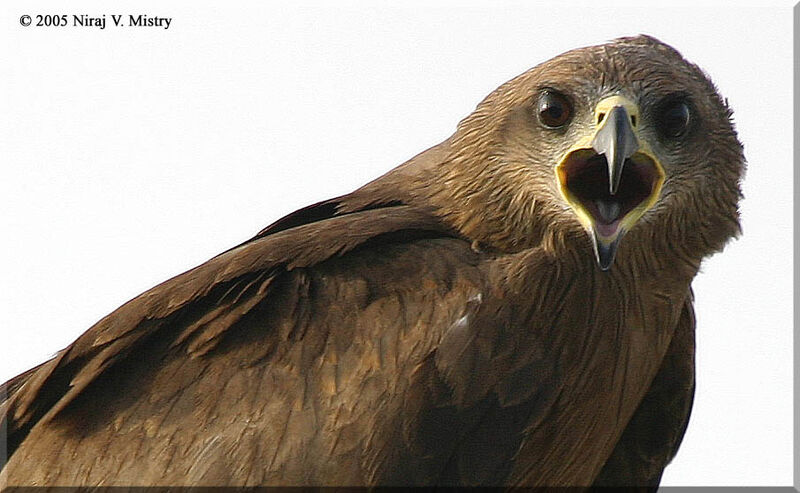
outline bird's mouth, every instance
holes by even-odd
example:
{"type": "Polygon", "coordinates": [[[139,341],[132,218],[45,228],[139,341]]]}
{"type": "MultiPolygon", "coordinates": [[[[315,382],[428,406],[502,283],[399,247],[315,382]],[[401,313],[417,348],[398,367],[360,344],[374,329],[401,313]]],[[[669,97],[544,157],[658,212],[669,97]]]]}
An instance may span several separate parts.
{"type": "Polygon", "coordinates": [[[578,149],[568,154],[557,169],[562,191],[570,204],[576,209],[586,213],[600,238],[612,240],[618,235],[625,219],[630,216],[640,217],[656,198],[663,178],[653,159],[642,153],[635,153],[624,161],[618,188],[615,194],[610,193],[608,166],[606,157],[591,149],[578,149]]]}
{"type": "Polygon", "coordinates": [[[639,111],[638,106],[624,96],[614,95],[601,100],[595,108],[593,132],[585,134],[556,166],[556,177],[561,194],[576,214],[590,236],[598,264],[602,270],[608,270],[614,260],[620,239],[658,199],[665,176],[664,169],[649,149],[646,141],[638,134],[639,111]]]}

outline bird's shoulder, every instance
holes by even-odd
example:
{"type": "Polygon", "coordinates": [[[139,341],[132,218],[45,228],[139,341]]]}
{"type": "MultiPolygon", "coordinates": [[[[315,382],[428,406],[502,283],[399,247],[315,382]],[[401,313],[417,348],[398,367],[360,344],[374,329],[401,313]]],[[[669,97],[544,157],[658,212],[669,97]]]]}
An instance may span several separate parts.
{"type": "MultiPolygon", "coordinates": [[[[475,272],[476,256],[467,243],[426,209],[390,202],[342,211],[339,198],[299,210],[260,232],[255,238],[148,290],[107,315],[50,360],[3,384],[5,398],[0,404],[0,417],[8,428],[9,456],[36,423],[50,419],[70,404],[108,370],[124,361],[134,361],[155,337],[191,358],[214,357],[214,350],[236,324],[253,315],[274,319],[273,329],[295,331],[294,337],[317,326],[336,323],[334,309],[309,317],[308,307],[334,306],[336,299],[349,298],[360,311],[379,311],[396,302],[400,292],[419,292],[421,286],[443,293],[464,287],[463,279],[472,275],[471,283],[478,283],[475,272]]],[[[447,308],[444,295],[429,301],[447,308]]]]}

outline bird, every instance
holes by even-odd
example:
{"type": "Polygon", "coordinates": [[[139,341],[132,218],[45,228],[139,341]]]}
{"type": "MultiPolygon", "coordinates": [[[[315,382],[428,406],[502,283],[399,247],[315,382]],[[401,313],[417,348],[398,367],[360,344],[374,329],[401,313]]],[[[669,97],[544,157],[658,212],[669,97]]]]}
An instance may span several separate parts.
{"type": "Polygon", "coordinates": [[[499,86],[459,123],[450,137],[349,194],[311,205],[277,220],[249,240],[141,294],[104,317],[53,358],[3,384],[0,417],[9,447],[0,482],[9,485],[161,486],[628,486],[654,490],[677,451],[689,421],[695,386],[695,321],[691,283],[704,260],[741,234],[739,205],[746,162],[729,106],[705,72],[668,45],[646,34],[566,51],[499,86]]]}

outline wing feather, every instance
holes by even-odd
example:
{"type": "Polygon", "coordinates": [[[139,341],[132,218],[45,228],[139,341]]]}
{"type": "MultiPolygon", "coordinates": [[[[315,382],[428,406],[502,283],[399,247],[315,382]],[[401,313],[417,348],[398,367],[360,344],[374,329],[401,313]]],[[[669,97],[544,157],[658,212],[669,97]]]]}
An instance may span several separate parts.
{"type": "Polygon", "coordinates": [[[686,430],[692,405],[695,387],[694,368],[695,340],[695,320],[693,306],[693,297],[690,293],[685,302],[675,332],[664,360],[647,393],[627,426],[613,452],[595,481],[594,486],[608,486],[637,485],[655,490],[658,486],[664,469],[676,454],[686,430]]]}
{"type": "Polygon", "coordinates": [[[275,279],[282,273],[305,268],[345,254],[372,241],[396,242],[414,238],[452,236],[451,232],[428,212],[400,205],[355,212],[289,228],[263,232],[253,240],[213,258],[206,263],[168,280],[126,303],[91,327],[72,344],[47,362],[5,384],[6,396],[0,404],[1,418],[8,431],[9,456],[37,422],[50,420],[65,408],[94,381],[110,368],[146,343],[154,334],[169,326],[171,346],[184,346],[191,357],[199,357],[213,350],[227,330],[270,296],[275,279]]]}

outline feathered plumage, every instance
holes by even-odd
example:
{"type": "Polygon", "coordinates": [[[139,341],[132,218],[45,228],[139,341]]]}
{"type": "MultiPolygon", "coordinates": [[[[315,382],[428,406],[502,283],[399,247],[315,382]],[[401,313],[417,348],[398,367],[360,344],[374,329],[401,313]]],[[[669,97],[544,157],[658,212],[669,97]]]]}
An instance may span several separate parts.
{"type": "Polygon", "coordinates": [[[260,232],[255,238],[149,290],[101,320],[51,360],[7,382],[0,410],[9,441],[9,458],[0,476],[11,485],[657,485],[686,428],[694,386],[694,320],[690,284],[702,260],[738,233],[739,183],[745,163],[726,105],[701,70],[655,39],[642,36],[567,52],[500,86],[460,123],[453,136],[351,194],[299,210],[260,232]],[[635,143],[620,151],[612,147],[623,138],[635,143]]]}

